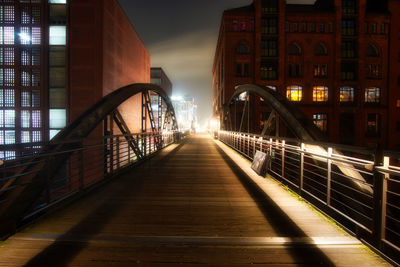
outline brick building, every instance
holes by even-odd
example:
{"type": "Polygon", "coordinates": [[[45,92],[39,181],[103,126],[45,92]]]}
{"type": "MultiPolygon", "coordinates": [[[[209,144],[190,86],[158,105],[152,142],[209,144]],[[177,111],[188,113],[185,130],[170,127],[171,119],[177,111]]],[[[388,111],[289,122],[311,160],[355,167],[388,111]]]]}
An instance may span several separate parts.
{"type": "MultiPolygon", "coordinates": [[[[0,144],[26,143],[49,140],[77,116],[108,93],[122,86],[133,83],[150,81],[150,56],[131,24],[116,0],[2,0],[0,4],[0,144]]],[[[1,151],[0,158],[15,156],[15,151],[1,151]]]]}
{"type": "MultiPolygon", "coordinates": [[[[265,85],[279,92],[303,110],[328,137],[331,142],[335,142],[365,146],[379,144],[386,148],[400,149],[400,20],[398,12],[400,8],[400,0],[318,0],[312,5],[295,5],[276,0],[254,0],[251,5],[224,11],[213,67],[213,115],[221,120],[221,125],[228,125],[221,113],[232,95],[235,85],[250,83],[265,85]]],[[[253,98],[250,131],[259,133],[266,114],[259,99],[253,98]]]]}
{"type": "Polygon", "coordinates": [[[169,97],[173,96],[172,95],[172,84],[170,80],[162,68],[158,67],[152,67],[150,71],[150,73],[151,83],[154,84],[161,86],[169,97]]]}

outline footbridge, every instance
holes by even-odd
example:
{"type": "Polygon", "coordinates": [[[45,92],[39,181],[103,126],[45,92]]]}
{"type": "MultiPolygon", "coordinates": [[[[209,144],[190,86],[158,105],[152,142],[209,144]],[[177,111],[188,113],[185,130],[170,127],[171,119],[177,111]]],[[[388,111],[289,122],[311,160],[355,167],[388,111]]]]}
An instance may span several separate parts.
{"type": "MultiPolygon", "coordinates": [[[[0,266],[198,266],[246,266],[256,264],[267,266],[394,266],[399,258],[399,182],[400,170],[396,165],[397,154],[346,146],[338,146],[318,141],[308,128],[293,130],[310,137],[289,138],[229,131],[218,131],[211,134],[189,135],[178,131],[173,108],[168,98],[157,85],[137,84],[119,89],[90,108],[49,143],[21,144],[17,146],[2,146],[3,151],[31,149],[32,154],[5,160],[1,167],[0,215],[1,233],[4,241],[0,245],[0,266]],[[141,99],[141,133],[133,133],[119,106],[135,95],[141,99]],[[250,166],[257,151],[267,154],[266,175],[260,176],[250,166]]],[[[276,114],[288,119],[293,111],[284,114],[285,106],[276,106],[276,114]]],[[[311,124],[297,123],[296,128],[311,124]]]]}

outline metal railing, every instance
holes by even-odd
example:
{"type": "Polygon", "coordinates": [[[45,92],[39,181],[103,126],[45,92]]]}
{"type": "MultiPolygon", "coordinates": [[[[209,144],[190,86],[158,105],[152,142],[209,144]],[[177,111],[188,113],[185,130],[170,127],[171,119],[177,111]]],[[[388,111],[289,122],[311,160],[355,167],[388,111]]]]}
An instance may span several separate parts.
{"type": "Polygon", "coordinates": [[[295,139],[271,137],[235,132],[220,131],[215,134],[218,139],[248,158],[252,160],[257,150],[268,154],[268,173],[309,201],[356,235],[399,263],[400,261],[400,154],[385,152],[383,154],[371,149],[317,142],[305,142],[295,139]]]}
{"type": "MultiPolygon", "coordinates": [[[[177,141],[181,138],[181,133],[174,131],[161,134],[140,134],[107,136],[67,142],[52,143],[51,145],[68,144],[71,149],[49,153],[34,153],[28,156],[19,157],[12,160],[5,160],[0,167],[0,205],[6,204],[10,200],[7,196],[7,192],[16,189],[17,186],[24,186],[14,182],[28,175],[35,175],[44,170],[38,167],[41,163],[54,161],[58,157],[66,157],[66,159],[55,175],[48,175],[46,188],[40,199],[37,200],[32,210],[26,214],[25,219],[26,220],[42,211],[63,200],[79,193],[83,192],[93,185],[110,177],[126,168],[143,160],[163,148],[177,141]],[[134,143],[137,147],[133,146],[134,143]]],[[[29,149],[36,148],[48,145],[47,143],[20,144],[16,147],[8,145],[1,148],[5,150],[10,151],[17,149],[24,150],[24,146],[29,149]]]]}

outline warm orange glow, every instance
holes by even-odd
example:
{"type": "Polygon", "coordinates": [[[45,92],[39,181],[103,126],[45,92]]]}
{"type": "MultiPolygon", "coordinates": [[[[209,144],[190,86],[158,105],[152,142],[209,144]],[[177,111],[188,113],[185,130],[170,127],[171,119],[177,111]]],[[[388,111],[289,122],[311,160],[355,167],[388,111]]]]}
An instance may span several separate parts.
{"type": "Polygon", "coordinates": [[[327,102],[328,100],[328,87],[320,86],[317,86],[313,87],[313,101],[316,102],[327,102]]]}
{"type": "Polygon", "coordinates": [[[300,102],[302,99],[302,87],[298,86],[288,86],[287,89],[287,99],[291,101],[298,102],[300,102]]]}

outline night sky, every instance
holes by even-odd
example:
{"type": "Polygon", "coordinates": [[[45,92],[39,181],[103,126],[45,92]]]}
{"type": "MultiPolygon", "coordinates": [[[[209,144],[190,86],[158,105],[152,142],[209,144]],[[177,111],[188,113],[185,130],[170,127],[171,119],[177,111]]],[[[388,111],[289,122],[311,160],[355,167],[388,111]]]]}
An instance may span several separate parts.
{"type": "MultiPolygon", "coordinates": [[[[250,4],[253,0],[134,0],[119,0],[119,1],[151,55],[151,66],[156,67],[162,67],[173,83],[173,95],[188,95],[194,97],[198,107],[198,117],[200,123],[204,123],[211,117],[212,105],[212,66],[218,35],[222,12],[226,9],[238,7],[250,4]]],[[[292,0],[291,3],[310,3],[314,0],[292,0]]]]}

